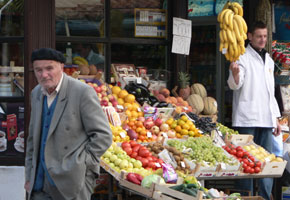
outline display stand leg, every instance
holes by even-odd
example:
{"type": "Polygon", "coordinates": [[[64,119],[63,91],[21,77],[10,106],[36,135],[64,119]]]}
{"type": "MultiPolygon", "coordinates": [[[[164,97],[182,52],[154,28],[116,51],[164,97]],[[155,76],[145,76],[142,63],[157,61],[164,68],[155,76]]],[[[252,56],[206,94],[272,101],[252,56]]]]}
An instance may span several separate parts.
{"type": "Polygon", "coordinates": [[[112,175],[110,175],[109,178],[109,189],[108,200],[113,200],[114,196],[114,184],[113,183],[114,179],[112,175]]]}

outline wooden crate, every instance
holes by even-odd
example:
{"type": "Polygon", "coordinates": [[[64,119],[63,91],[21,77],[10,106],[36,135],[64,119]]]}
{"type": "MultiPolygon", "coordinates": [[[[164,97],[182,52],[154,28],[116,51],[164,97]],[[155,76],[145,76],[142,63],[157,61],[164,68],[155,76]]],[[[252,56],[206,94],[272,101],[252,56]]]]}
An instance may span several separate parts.
{"type": "MultiPolygon", "coordinates": [[[[197,196],[198,197],[194,197],[178,191],[172,189],[167,186],[169,185],[166,185],[154,184],[154,192],[153,197],[163,197],[164,200],[165,200],[169,199],[167,200],[174,199],[170,197],[174,197],[175,199],[190,200],[201,200],[203,196],[203,192],[202,191],[198,191],[197,196]]],[[[160,198],[155,198],[158,199],[160,198]]]]}
{"type": "Polygon", "coordinates": [[[120,178],[120,173],[119,173],[114,170],[102,160],[100,162],[101,167],[106,171],[112,175],[116,180],[119,180],[120,178]]]}
{"type": "Polygon", "coordinates": [[[283,173],[287,164],[287,161],[284,160],[283,162],[266,162],[266,163],[261,173],[258,174],[260,175],[265,175],[282,176],[283,173]]]}
{"type": "Polygon", "coordinates": [[[119,180],[119,184],[124,187],[127,188],[128,188],[128,190],[132,191],[132,190],[143,195],[144,196],[151,198],[153,195],[154,188],[154,184],[153,183],[149,189],[133,183],[126,180],[127,173],[123,171],[122,170],[121,175],[119,180]]]}

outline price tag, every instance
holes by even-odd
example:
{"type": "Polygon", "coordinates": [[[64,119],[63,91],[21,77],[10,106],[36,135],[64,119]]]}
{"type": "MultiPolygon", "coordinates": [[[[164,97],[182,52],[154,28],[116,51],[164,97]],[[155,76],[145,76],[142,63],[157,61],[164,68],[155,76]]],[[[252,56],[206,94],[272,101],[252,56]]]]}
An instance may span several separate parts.
{"type": "Polygon", "coordinates": [[[222,54],[226,54],[227,53],[227,49],[225,48],[222,49],[222,54]]]}
{"type": "Polygon", "coordinates": [[[214,106],[217,107],[217,102],[214,102],[214,106]]]}
{"type": "Polygon", "coordinates": [[[185,168],[185,164],[182,160],[181,162],[181,167],[184,168],[185,168]]]}
{"type": "Polygon", "coordinates": [[[152,137],[152,133],[148,131],[147,133],[147,137],[150,138],[152,137]]]}
{"type": "Polygon", "coordinates": [[[156,162],[155,165],[157,167],[161,167],[160,163],[156,162]]]}
{"type": "Polygon", "coordinates": [[[271,161],[270,158],[266,157],[268,158],[265,158],[265,162],[270,162],[271,161]]]}
{"type": "Polygon", "coordinates": [[[197,183],[200,188],[202,185],[199,180],[197,183]]]}
{"type": "Polygon", "coordinates": [[[141,112],[141,108],[138,107],[137,110],[139,112],[141,112]]]}
{"type": "Polygon", "coordinates": [[[188,110],[188,108],[187,107],[183,107],[184,110],[188,110]]]}
{"type": "Polygon", "coordinates": [[[125,138],[126,136],[125,132],[121,132],[119,133],[121,137],[121,138],[125,138]]]}
{"type": "Polygon", "coordinates": [[[225,170],[226,168],[226,164],[225,163],[221,163],[221,169],[225,170]]]}
{"type": "Polygon", "coordinates": [[[121,105],[117,105],[117,108],[119,109],[123,109],[125,108],[121,105]]]}
{"type": "Polygon", "coordinates": [[[168,137],[167,133],[163,132],[162,134],[165,138],[169,138],[168,137]]]}
{"type": "Polygon", "coordinates": [[[142,84],[142,78],[138,77],[137,79],[137,83],[140,84],[142,84]]]}
{"type": "Polygon", "coordinates": [[[217,131],[220,137],[221,136],[222,137],[223,136],[221,132],[219,131],[217,131]]]}
{"type": "Polygon", "coordinates": [[[203,131],[199,130],[197,131],[202,134],[203,134],[203,131]]]}

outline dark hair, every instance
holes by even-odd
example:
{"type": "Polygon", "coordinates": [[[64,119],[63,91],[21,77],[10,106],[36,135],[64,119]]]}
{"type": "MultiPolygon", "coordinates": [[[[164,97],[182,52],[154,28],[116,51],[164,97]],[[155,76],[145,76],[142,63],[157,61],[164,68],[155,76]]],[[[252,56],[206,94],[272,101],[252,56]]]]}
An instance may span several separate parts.
{"type": "Polygon", "coordinates": [[[31,55],[31,60],[32,64],[35,60],[53,60],[61,63],[65,63],[65,58],[63,54],[61,52],[54,49],[48,48],[41,48],[33,51],[31,55]]]}
{"type": "Polygon", "coordinates": [[[264,22],[260,21],[256,21],[254,22],[253,22],[249,28],[248,32],[253,34],[256,29],[263,29],[267,28],[266,24],[264,22]]]}

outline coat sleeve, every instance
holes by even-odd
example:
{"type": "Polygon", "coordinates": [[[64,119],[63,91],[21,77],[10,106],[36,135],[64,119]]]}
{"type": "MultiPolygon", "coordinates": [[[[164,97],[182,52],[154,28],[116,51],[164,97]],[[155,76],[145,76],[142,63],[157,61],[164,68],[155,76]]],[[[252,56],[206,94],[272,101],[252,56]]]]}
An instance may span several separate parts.
{"type": "MultiPolygon", "coordinates": [[[[28,137],[26,143],[26,149],[25,166],[25,182],[30,181],[32,166],[33,147],[33,139],[32,135],[33,119],[32,121],[33,115],[33,107],[31,104],[31,111],[29,127],[29,132],[28,137]]],[[[31,98],[32,99],[33,99],[32,95],[31,98]]]]}
{"type": "Polygon", "coordinates": [[[110,146],[112,143],[112,133],[110,128],[109,123],[101,107],[97,96],[95,91],[91,87],[87,87],[81,94],[81,101],[80,106],[81,118],[86,134],[88,135],[89,141],[86,146],[86,152],[87,154],[86,163],[88,166],[92,166],[96,165],[99,161],[99,159],[110,146]]]}

